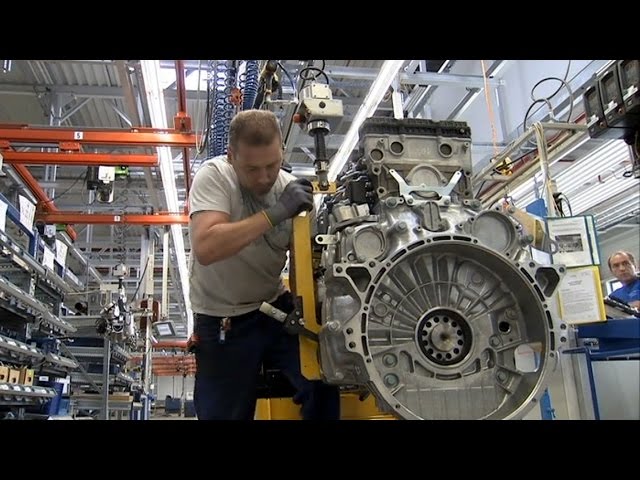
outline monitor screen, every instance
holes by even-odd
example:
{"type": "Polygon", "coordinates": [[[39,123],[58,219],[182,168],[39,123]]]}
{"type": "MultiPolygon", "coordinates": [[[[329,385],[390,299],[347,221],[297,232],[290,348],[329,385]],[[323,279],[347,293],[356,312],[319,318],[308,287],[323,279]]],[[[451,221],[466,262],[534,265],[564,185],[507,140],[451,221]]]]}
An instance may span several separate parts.
{"type": "Polygon", "coordinates": [[[165,323],[159,323],[155,325],[154,325],[157,331],[159,336],[173,336],[174,332],[170,325],[165,323]]]}

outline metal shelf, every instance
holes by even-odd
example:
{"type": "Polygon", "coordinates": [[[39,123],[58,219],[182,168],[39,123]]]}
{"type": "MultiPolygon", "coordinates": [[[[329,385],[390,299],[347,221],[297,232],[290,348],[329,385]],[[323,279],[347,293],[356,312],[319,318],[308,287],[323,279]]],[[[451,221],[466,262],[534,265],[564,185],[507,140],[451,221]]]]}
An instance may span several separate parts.
{"type": "Polygon", "coordinates": [[[26,271],[35,273],[39,279],[51,284],[63,293],[71,293],[71,292],[80,290],[84,287],[78,282],[74,282],[74,289],[62,278],[54,272],[42,266],[30,255],[21,247],[17,245],[5,234],[0,232],[0,255],[11,260],[26,271]]]}
{"type": "Polygon", "coordinates": [[[65,357],[50,352],[45,355],[45,363],[49,364],[55,367],[60,368],[64,370],[74,370],[78,368],[78,363],[73,360],[69,358],[65,357]]]}
{"type": "Polygon", "coordinates": [[[11,303],[11,298],[18,301],[13,306],[25,311],[26,314],[39,319],[46,324],[53,328],[63,332],[76,332],[76,327],[50,313],[48,308],[45,304],[34,298],[4,278],[0,276],[0,298],[3,298],[11,303]]]}
{"type": "Polygon", "coordinates": [[[17,405],[26,404],[43,403],[49,399],[54,397],[58,394],[54,389],[46,387],[29,385],[16,384],[0,383],[0,405],[17,405]]]}
{"type": "MultiPolygon", "coordinates": [[[[80,384],[88,384],[89,382],[87,376],[97,385],[102,385],[105,376],[101,373],[93,373],[83,374],[74,372],[71,376],[71,383],[80,384]]],[[[136,383],[139,381],[128,375],[123,373],[109,374],[109,385],[115,385],[128,386],[136,383]]]]}
{"type": "Polygon", "coordinates": [[[78,369],[78,363],[71,359],[50,352],[45,353],[36,348],[19,341],[0,335],[0,354],[6,354],[12,362],[33,365],[37,365],[37,369],[41,371],[67,372],[78,369]]]}
{"type": "MultiPolygon", "coordinates": [[[[102,361],[104,357],[104,347],[97,347],[73,346],[67,345],[67,347],[72,354],[77,358],[98,358],[102,361]]],[[[112,345],[111,358],[119,362],[124,363],[131,359],[131,355],[126,351],[117,345],[112,345]]]]}
{"type": "Polygon", "coordinates": [[[0,335],[0,353],[5,352],[12,358],[27,359],[32,362],[41,360],[45,357],[44,353],[40,351],[36,348],[19,341],[0,335]]]}
{"type": "MultiPolygon", "coordinates": [[[[90,394],[79,394],[71,397],[71,407],[75,410],[101,410],[104,404],[102,396],[90,394]]],[[[134,402],[132,396],[127,397],[123,397],[115,395],[109,395],[108,408],[111,411],[126,411],[135,410],[141,408],[142,404],[138,402],[134,402]]]]}

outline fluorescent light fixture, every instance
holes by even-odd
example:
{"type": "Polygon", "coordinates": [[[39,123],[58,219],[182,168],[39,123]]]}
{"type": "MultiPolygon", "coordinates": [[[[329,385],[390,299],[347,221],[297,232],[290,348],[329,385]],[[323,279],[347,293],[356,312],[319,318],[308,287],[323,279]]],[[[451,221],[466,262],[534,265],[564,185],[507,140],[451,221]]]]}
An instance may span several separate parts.
{"type": "MultiPolygon", "coordinates": [[[[330,163],[328,171],[328,177],[329,181],[335,181],[338,175],[344,167],[358,140],[358,131],[364,120],[372,116],[393,81],[406,60],[386,60],[381,67],[378,75],[371,86],[352,122],[348,131],[338,151],[330,163]]],[[[324,195],[316,195],[314,203],[317,212],[321,204],[324,195]]]]}
{"type": "Polygon", "coordinates": [[[330,181],[334,181],[346,163],[358,140],[358,131],[365,119],[372,116],[394,79],[405,62],[405,60],[386,60],[383,64],[378,75],[372,84],[363,102],[355,116],[345,137],[337,153],[329,166],[328,176],[330,181]]]}
{"type": "MultiPolygon", "coordinates": [[[[168,129],[163,91],[161,83],[162,71],[159,60],[140,60],[145,86],[148,106],[153,128],[168,129]]],[[[189,296],[188,268],[183,235],[181,225],[173,224],[170,229],[178,268],[186,312],[188,336],[193,330],[193,314],[191,308],[189,296]]],[[[170,147],[157,147],[160,169],[167,208],[171,212],[180,212],[172,158],[170,147]]]]}
{"type": "MultiPolygon", "coordinates": [[[[621,140],[609,140],[554,177],[556,181],[557,191],[562,192],[570,199],[573,215],[579,215],[588,211],[595,206],[634,185],[635,179],[623,177],[622,174],[629,169],[629,153],[627,145],[621,140]]],[[[533,201],[537,197],[533,191],[534,180],[532,179],[510,192],[518,207],[524,207],[533,201]]],[[[542,185],[542,176],[539,172],[535,177],[538,184],[542,185]]]]}

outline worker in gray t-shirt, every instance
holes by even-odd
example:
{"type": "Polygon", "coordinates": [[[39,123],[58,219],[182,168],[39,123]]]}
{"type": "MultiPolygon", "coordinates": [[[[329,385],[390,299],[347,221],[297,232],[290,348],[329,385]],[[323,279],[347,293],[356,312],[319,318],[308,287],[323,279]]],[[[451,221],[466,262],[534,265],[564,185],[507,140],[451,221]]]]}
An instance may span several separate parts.
{"type": "Polygon", "coordinates": [[[192,248],[190,259],[190,297],[195,316],[194,336],[197,368],[194,395],[195,408],[199,419],[253,419],[257,397],[256,391],[260,368],[265,361],[282,371],[296,390],[294,401],[302,404],[303,419],[339,419],[339,393],[337,388],[318,381],[308,381],[301,375],[298,338],[285,332],[282,324],[258,311],[262,302],[268,302],[287,313],[293,310],[292,295],[285,289],[281,278],[292,233],[292,217],[313,207],[311,182],[295,177],[281,169],[283,159],[282,136],[276,116],[272,112],[261,110],[247,110],[236,115],[230,124],[228,154],[205,161],[195,175],[190,193],[190,236],[192,248]]]}

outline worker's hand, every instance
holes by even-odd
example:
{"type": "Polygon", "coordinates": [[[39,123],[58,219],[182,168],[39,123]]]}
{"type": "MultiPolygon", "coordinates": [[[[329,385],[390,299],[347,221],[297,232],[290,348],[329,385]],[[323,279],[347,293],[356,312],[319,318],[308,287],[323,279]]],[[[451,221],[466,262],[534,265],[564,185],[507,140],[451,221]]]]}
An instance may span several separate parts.
{"type": "Polygon", "coordinates": [[[277,203],[273,206],[264,211],[273,227],[285,220],[294,216],[303,211],[310,211],[313,207],[313,186],[307,179],[298,179],[291,182],[286,186],[277,203]]]}

